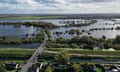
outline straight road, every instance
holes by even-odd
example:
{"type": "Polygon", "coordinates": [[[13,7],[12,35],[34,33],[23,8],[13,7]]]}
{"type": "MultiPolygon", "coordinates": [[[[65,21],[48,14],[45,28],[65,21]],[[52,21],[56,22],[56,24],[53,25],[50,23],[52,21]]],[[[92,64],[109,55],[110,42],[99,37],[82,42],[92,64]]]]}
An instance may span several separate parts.
{"type": "Polygon", "coordinates": [[[43,51],[45,47],[46,42],[48,39],[47,35],[45,34],[47,33],[44,33],[45,37],[45,39],[41,45],[40,44],[40,48],[39,46],[38,48],[27,62],[22,68],[21,72],[28,72],[28,70],[34,63],[35,65],[36,58],[36,56],[37,58],[42,51],[43,53],[43,51]]]}

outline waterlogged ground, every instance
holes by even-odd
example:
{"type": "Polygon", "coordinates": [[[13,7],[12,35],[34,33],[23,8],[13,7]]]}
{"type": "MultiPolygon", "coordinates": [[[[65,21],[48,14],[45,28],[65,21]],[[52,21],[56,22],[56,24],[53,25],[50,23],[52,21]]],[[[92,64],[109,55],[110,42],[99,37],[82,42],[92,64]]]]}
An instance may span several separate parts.
{"type": "Polygon", "coordinates": [[[75,34],[71,35],[68,33],[65,32],[68,31],[72,29],[77,29],[81,32],[83,30],[87,31],[85,32],[84,32],[78,36],[85,36],[83,35],[92,36],[96,38],[101,38],[103,35],[107,37],[105,38],[114,38],[118,35],[120,35],[120,30],[118,30],[114,29],[118,26],[120,26],[120,20],[114,21],[110,20],[106,20],[100,19],[96,21],[98,22],[97,23],[89,25],[90,26],[78,27],[66,27],[68,28],[64,27],[60,28],[51,30],[52,36],[53,39],[58,37],[71,38],[77,35],[75,34]],[[113,30],[98,30],[90,31],[88,30],[92,29],[95,28],[113,28],[113,30]],[[54,34],[52,34],[56,32],[62,32],[62,34],[58,35],[54,34]],[[89,31],[90,34],[88,34],[89,31]]]}
{"type": "MultiPolygon", "coordinates": [[[[83,32],[82,33],[78,36],[85,36],[83,35],[92,36],[96,38],[101,38],[103,35],[107,37],[105,38],[114,38],[118,35],[120,35],[120,30],[116,30],[115,28],[119,26],[120,28],[120,19],[97,19],[97,23],[89,25],[90,26],[74,27],[62,27],[55,29],[51,29],[50,31],[52,35],[52,39],[56,39],[58,37],[71,38],[77,35],[75,34],[71,34],[71,35],[68,33],[65,32],[68,31],[71,29],[76,29],[77,31],[77,28],[80,32],[83,32]],[[96,28],[114,28],[111,30],[98,30],[90,31],[88,30],[93,29],[96,28]],[[62,34],[58,35],[54,34],[56,32],[62,32],[62,34]],[[83,30],[86,32],[84,32],[81,31],[83,30]]],[[[39,32],[39,28],[34,27],[30,26],[30,27],[23,26],[17,27],[13,25],[0,25],[0,36],[12,36],[21,37],[25,37],[26,35],[27,34],[32,35],[33,33],[35,34],[39,32]]],[[[41,21],[44,22],[53,23],[53,24],[61,26],[66,24],[68,24],[63,22],[67,21],[71,21],[80,22],[78,23],[83,22],[84,24],[84,20],[82,19],[44,19],[42,20],[0,20],[1,24],[3,22],[37,22],[41,21]]],[[[22,47],[28,47],[26,48],[30,47],[35,48],[38,46],[39,46],[39,44],[35,44],[31,46],[29,44],[27,45],[20,45],[21,48],[22,47]]],[[[5,47],[7,46],[0,45],[0,47],[5,47]]],[[[11,47],[11,45],[10,45],[6,47],[11,47]]],[[[19,48],[19,45],[17,45],[18,46],[19,48]]],[[[16,48],[16,45],[15,46],[16,48]]]]}
{"type": "Polygon", "coordinates": [[[30,26],[29,27],[23,26],[7,25],[0,25],[0,36],[10,36],[21,37],[21,38],[26,36],[26,34],[32,35],[34,33],[35,34],[39,32],[36,27],[30,26]]]}
{"type": "MultiPolygon", "coordinates": [[[[39,31],[39,29],[35,27],[31,26],[27,27],[26,26],[22,26],[8,25],[0,25],[0,37],[7,37],[5,36],[9,37],[13,38],[11,37],[23,38],[28,37],[32,37],[32,34],[37,34],[39,31]],[[27,35],[29,36],[26,36],[27,35]]],[[[13,48],[11,47],[20,48],[36,48],[40,46],[40,43],[31,43],[29,44],[12,44],[6,45],[0,44],[0,48],[13,48]]]]}

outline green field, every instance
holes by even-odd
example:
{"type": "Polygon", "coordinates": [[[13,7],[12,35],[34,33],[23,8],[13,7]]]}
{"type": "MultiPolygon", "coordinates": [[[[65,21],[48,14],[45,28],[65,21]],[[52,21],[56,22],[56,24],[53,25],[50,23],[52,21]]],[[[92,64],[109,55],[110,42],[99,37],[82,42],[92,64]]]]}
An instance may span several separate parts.
{"type": "Polygon", "coordinates": [[[102,72],[102,69],[101,68],[97,68],[97,72],[102,72]]]}
{"type": "Polygon", "coordinates": [[[87,50],[74,49],[64,48],[48,48],[45,50],[50,51],[57,51],[55,52],[67,50],[70,54],[79,54],[92,55],[109,55],[116,56],[120,56],[120,51],[104,51],[98,50],[100,51],[87,50]]]}
{"type": "Polygon", "coordinates": [[[15,62],[20,63],[24,63],[28,60],[23,60],[25,59],[21,60],[17,59],[19,60],[14,59],[14,57],[22,58],[20,57],[26,58],[27,57],[28,58],[33,54],[35,50],[31,49],[27,49],[15,48],[0,48],[0,57],[4,58],[2,57],[6,58],[5,60],[0,60],[0,63],[8,63],[6,62],[10,63],[8,62],[12,63],[11,62],[17,63],[15,62]],[[10,58],[8,57],[12,57],[12,59],[8,60],[7,58],[10,58]]]}
{"type": "Polygon", "coordinates": [[[0,55],[22,55],[20,56],[28,55],[32,55],[33,54],[35,50],[26,49],[16,48],[0,48],[0,55]]]}
{"type": "Polygon", "coordinates": [[[53,19],[57,18],[61,18],[61,16],[19,16],[15,17],[10,16],[6,17],[0,17],[0,19],[7,20],[35,20],[44,19],[48,19],[55,18],[53,19]]]}
{"type": "Polygon", "coordinates": [[[27,20],[36,19],[40,19],[44,17],[34,17],[30,16],[28,17],[5,17],[0,19],[10,20],[8,19],[15,20],[13,19],[20,20],[27,20]]]}

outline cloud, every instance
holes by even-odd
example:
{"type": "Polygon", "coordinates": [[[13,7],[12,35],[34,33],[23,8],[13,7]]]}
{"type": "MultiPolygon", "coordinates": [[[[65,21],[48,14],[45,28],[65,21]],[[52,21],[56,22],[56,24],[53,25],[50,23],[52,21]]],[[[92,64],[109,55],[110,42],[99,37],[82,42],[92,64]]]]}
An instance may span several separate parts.
{"type": "Polygon", "coordinates": [[[0,0],[0,13],[119,13],[120,11],[120,6],[119,8],[120,2],[120,0],[0,0]]]}
{"type": "Polygon", "coordinates": [[[120,0],[70,0],[71,3],[95,3],[108,2],[118,2],[120,0]]]}
{"type": "Polygon", "coordinates": [[[35,0],[33,1],[44,3],[59,3],[63,2],[70,3],[93,3],[106,2],[119,2],[119,0],[35,0]]]}

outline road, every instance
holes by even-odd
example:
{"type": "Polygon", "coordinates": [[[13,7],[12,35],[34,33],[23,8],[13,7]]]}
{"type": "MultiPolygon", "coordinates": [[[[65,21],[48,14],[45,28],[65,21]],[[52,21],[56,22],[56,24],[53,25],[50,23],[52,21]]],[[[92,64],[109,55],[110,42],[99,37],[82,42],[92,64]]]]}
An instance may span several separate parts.
{"type": "Polygon", "coordinates": [[[47,35],[44,33],[45,37],[45,39],[41,45],[40,44],[40,48],[39,46],[38,48],[27,62],[22,68],[21,72],[28,72],[28,70],[34,63],[35,65],[36,58],[42,51],[43,53],[43,51],[45,47],[46,42],[48,39],[47,35]]]}

